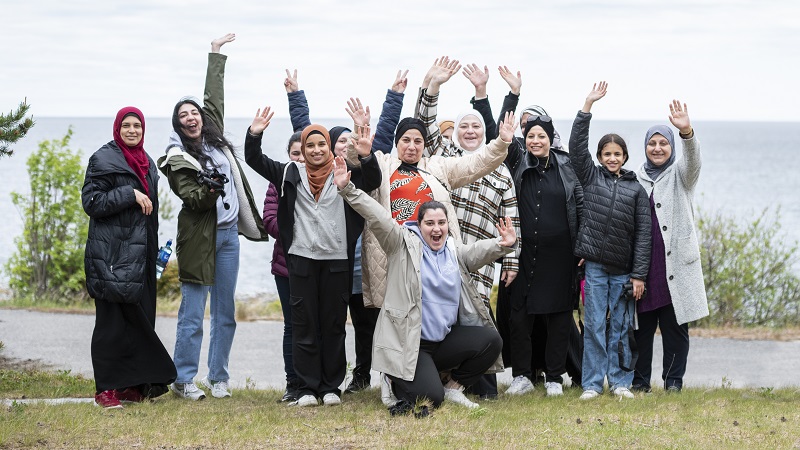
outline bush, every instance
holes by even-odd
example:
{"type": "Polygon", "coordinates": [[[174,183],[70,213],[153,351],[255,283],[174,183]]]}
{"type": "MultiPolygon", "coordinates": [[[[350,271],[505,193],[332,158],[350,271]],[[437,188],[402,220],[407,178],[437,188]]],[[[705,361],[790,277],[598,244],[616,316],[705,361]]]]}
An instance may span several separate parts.
{"type": "Polygon", "coordinates": [[[742,224],[734,217],[726,216],[719,212],[711,215],[699,210],[697,223],[699,232],[702,265],[711,315],[700,322],[701,325],[782,326],[800,324],[800,280],[794,270],[797,262],[797,242],[787,245],[781,232],[780,209],[771,215],[766,208],[752,222],[742,224]]]}
{"type": "Polygon", "coordinates": [[[22,215],[24,226],[23,235],[15,239],[16,251],[9,259],[5,267],[9,277],[10,287],[16,297],[48,298],[59,301],[71,301],[76,298],[86,300],[83,253],[88,227],[88,218],[83,212],[80,195],[84,176],[81,161],[80,151],[74,152],[68,147],[72,132],[71,127],[62,139],[40,142],[38,150],[29,157],[27,164],[30,181],[30,193],[25,195],[12,191],[12,201],[22,215]]]}

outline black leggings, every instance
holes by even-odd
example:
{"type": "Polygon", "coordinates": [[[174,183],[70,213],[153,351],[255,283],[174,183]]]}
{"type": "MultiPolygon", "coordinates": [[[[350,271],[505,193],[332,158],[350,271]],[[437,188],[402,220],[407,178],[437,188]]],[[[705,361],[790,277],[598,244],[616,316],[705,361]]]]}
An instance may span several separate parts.
{"type": "Polygon", "coordinates": [[[419,353],[413,381],[406,381],[390,375],[395,395],[399,400],[405,400],[414,405],[418,399],[429,399],[435,408],[440,406],[444,399],[444,388],[438,372],[451,370],[451,378],[463,386],[468,386],[476,382],[496,361],[502,349],[502,340],[498,332],[491,328],[479,326],[454,326],[442,342],[421,341],[419,353]]]}
{"type": "Polygon", "coordinates": [[[635,369],[633,384],[649,388],[651,379],[654,337],[656,328],[660,328],[661,332],[663,351],[663,365],[662,378],[665,388],[673,387],[682,388],[684,375],[686,370],[689,348],[689,339],[688,324],[678,325],[673,306],[671,304],[652,311],[638,314],[639,329],[635,331],[635,337],[639,351],[639,355],[635,369]]]}

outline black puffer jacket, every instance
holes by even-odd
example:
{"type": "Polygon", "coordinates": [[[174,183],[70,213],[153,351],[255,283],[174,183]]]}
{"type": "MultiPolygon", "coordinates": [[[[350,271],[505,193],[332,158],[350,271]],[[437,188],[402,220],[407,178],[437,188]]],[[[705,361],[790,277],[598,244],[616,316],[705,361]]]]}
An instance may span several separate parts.
{"type": "Polygon", "coordinates": [[[144,273],[148,258],[155,260],[159,244],[153,239],[148,240],[148,230],[152,236],[157,236],[158,224],[157,173],[155,163],[148,157],[150,167],[146,178],[149,186],[149,196],[154,208],[150,216],[145,216],[136,202],[134,189],[145,192],[141,182],[130,167],[115,142],[111,141],[95,152],[89,160],[82,192],[82,202],[84,210],[90,218],[84,261],[87,289],[91,297],[112,302],[139,303],[144,293],[145,276],[156,276],[144,273]]]}
{"type": "Polygon", "coordinates": [[[638,181],[634,172],[621,169],[620,176],[615,176],[604,167],[594,165],[588,146],[588,137],[591,114],[579,111],[573,125],[569,143],[572,165],[583,187],[584,195],[583,218],[575,251],[575,255],[631,274],[632,278],[646,280],[650,260],[651,242],[651,222],[649,201],[646,193],[638,181]]]}

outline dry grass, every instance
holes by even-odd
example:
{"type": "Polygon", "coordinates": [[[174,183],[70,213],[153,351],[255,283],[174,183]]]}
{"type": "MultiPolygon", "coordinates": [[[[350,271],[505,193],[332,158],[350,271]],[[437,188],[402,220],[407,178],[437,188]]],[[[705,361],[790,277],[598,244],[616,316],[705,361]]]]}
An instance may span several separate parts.
{"type": "Polygon", "coordinates": [[[474,412],[448,403],[427,418],[390,417],[374,390],[347,397],[340,407],[295,408],[275,403],[281,393],[274,391],[237,390],[231,400],[208,399],[194,404],[169,395],[153,403],[127,406],[122,410],[104,410],[91,405],[17,405],[0,412],[0,448],[30,447],[59,448],[138,448],[323,449],[397,448],[418,449],[511,448],[725,448],[795,448],[800,446],[800,391],[780,390],[687,389],[681,394],[670,396],[661,391],[625,402],[607,395],[590,402],[579,401],[579,390],[568,389],[562,398],[547,399],[540,390],[526,396],[483,403],[483,408],[474,412]]]}

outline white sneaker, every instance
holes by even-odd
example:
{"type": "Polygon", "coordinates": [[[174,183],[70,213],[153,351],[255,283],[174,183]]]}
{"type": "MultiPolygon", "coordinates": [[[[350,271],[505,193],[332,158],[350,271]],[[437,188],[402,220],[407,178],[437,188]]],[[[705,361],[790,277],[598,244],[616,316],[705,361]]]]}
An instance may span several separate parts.
{"type": "Polygon", "coordinates": [[[444,388],[444,399],[451,402],[459,404],[471,409],[478,408],[480,404],[473,402],[466,397],[463,393],[464,387],[462,386],[461,388],[457,389],[444,388]]]}
{"type": "Polygon", "coordinates": [[[521,375],[514,378],[510,386],[505,392],[505,394],[512,395],[521,395],[533,391],[534,387],[530,379],[522,375],[521,375]]]}
{"type": "Polygon", "coordinates": [[[392,407],[399,401],[396,397],[393,392],[392,385],[391,381],[386,374],[381,374],[380,378],[381,382],[380,384],[381,388],[381,399],[383,403],[386,407],[392,407]]]}
{"type": "Polygon", "coordinates": [[[339,405],[341,404],[341,400],[339,396],[337,394],[333,393],[329,393],[324,395],[323,400],[323,404],[326,406],[330,406],[339,405]]]}
{"type": "Polygon", "coordinates": [[[580,397],[580,400],[590,400],[595,398],[599,396],[601,394],[596,391],[589,389],[585,390],[584,391],[580,397]]]}
{"type": "Polygon", "coordinates": [[[555,382],[545,382],[546,394],[549,397],[559,396],[563,395],[563,391],[562,384],[555,382]]]}
{"type": "Polygon", "coordinates": [[[624,387],[616,387],[612,392],[613,394],[622,398],[627,398],[631,399],[636,397],[634,395],[628,388],[624,387]]]}
{"type": "Polygon", "coordinates": [[[170,388],[176,396],[194,401],[201,400],[205,398],[205,393],[200,389],[193,382],[184,384],[176,383],[171,384],[170,388]]]}
{"type": "Polygon", "coordinates": [[[318,400],[315,396],[310,394],[307,394],[300,397],[295,403],[296,406],[303,407],[318,406],[319,404],[318,400]]]}
{"type": "Polygon", "coordinates": [[[200,382],[202,385],[211,390],[212,397],[219,398],[231,397],[231,393],[227,381],[211,382],[206,375],[200,382]]]}

